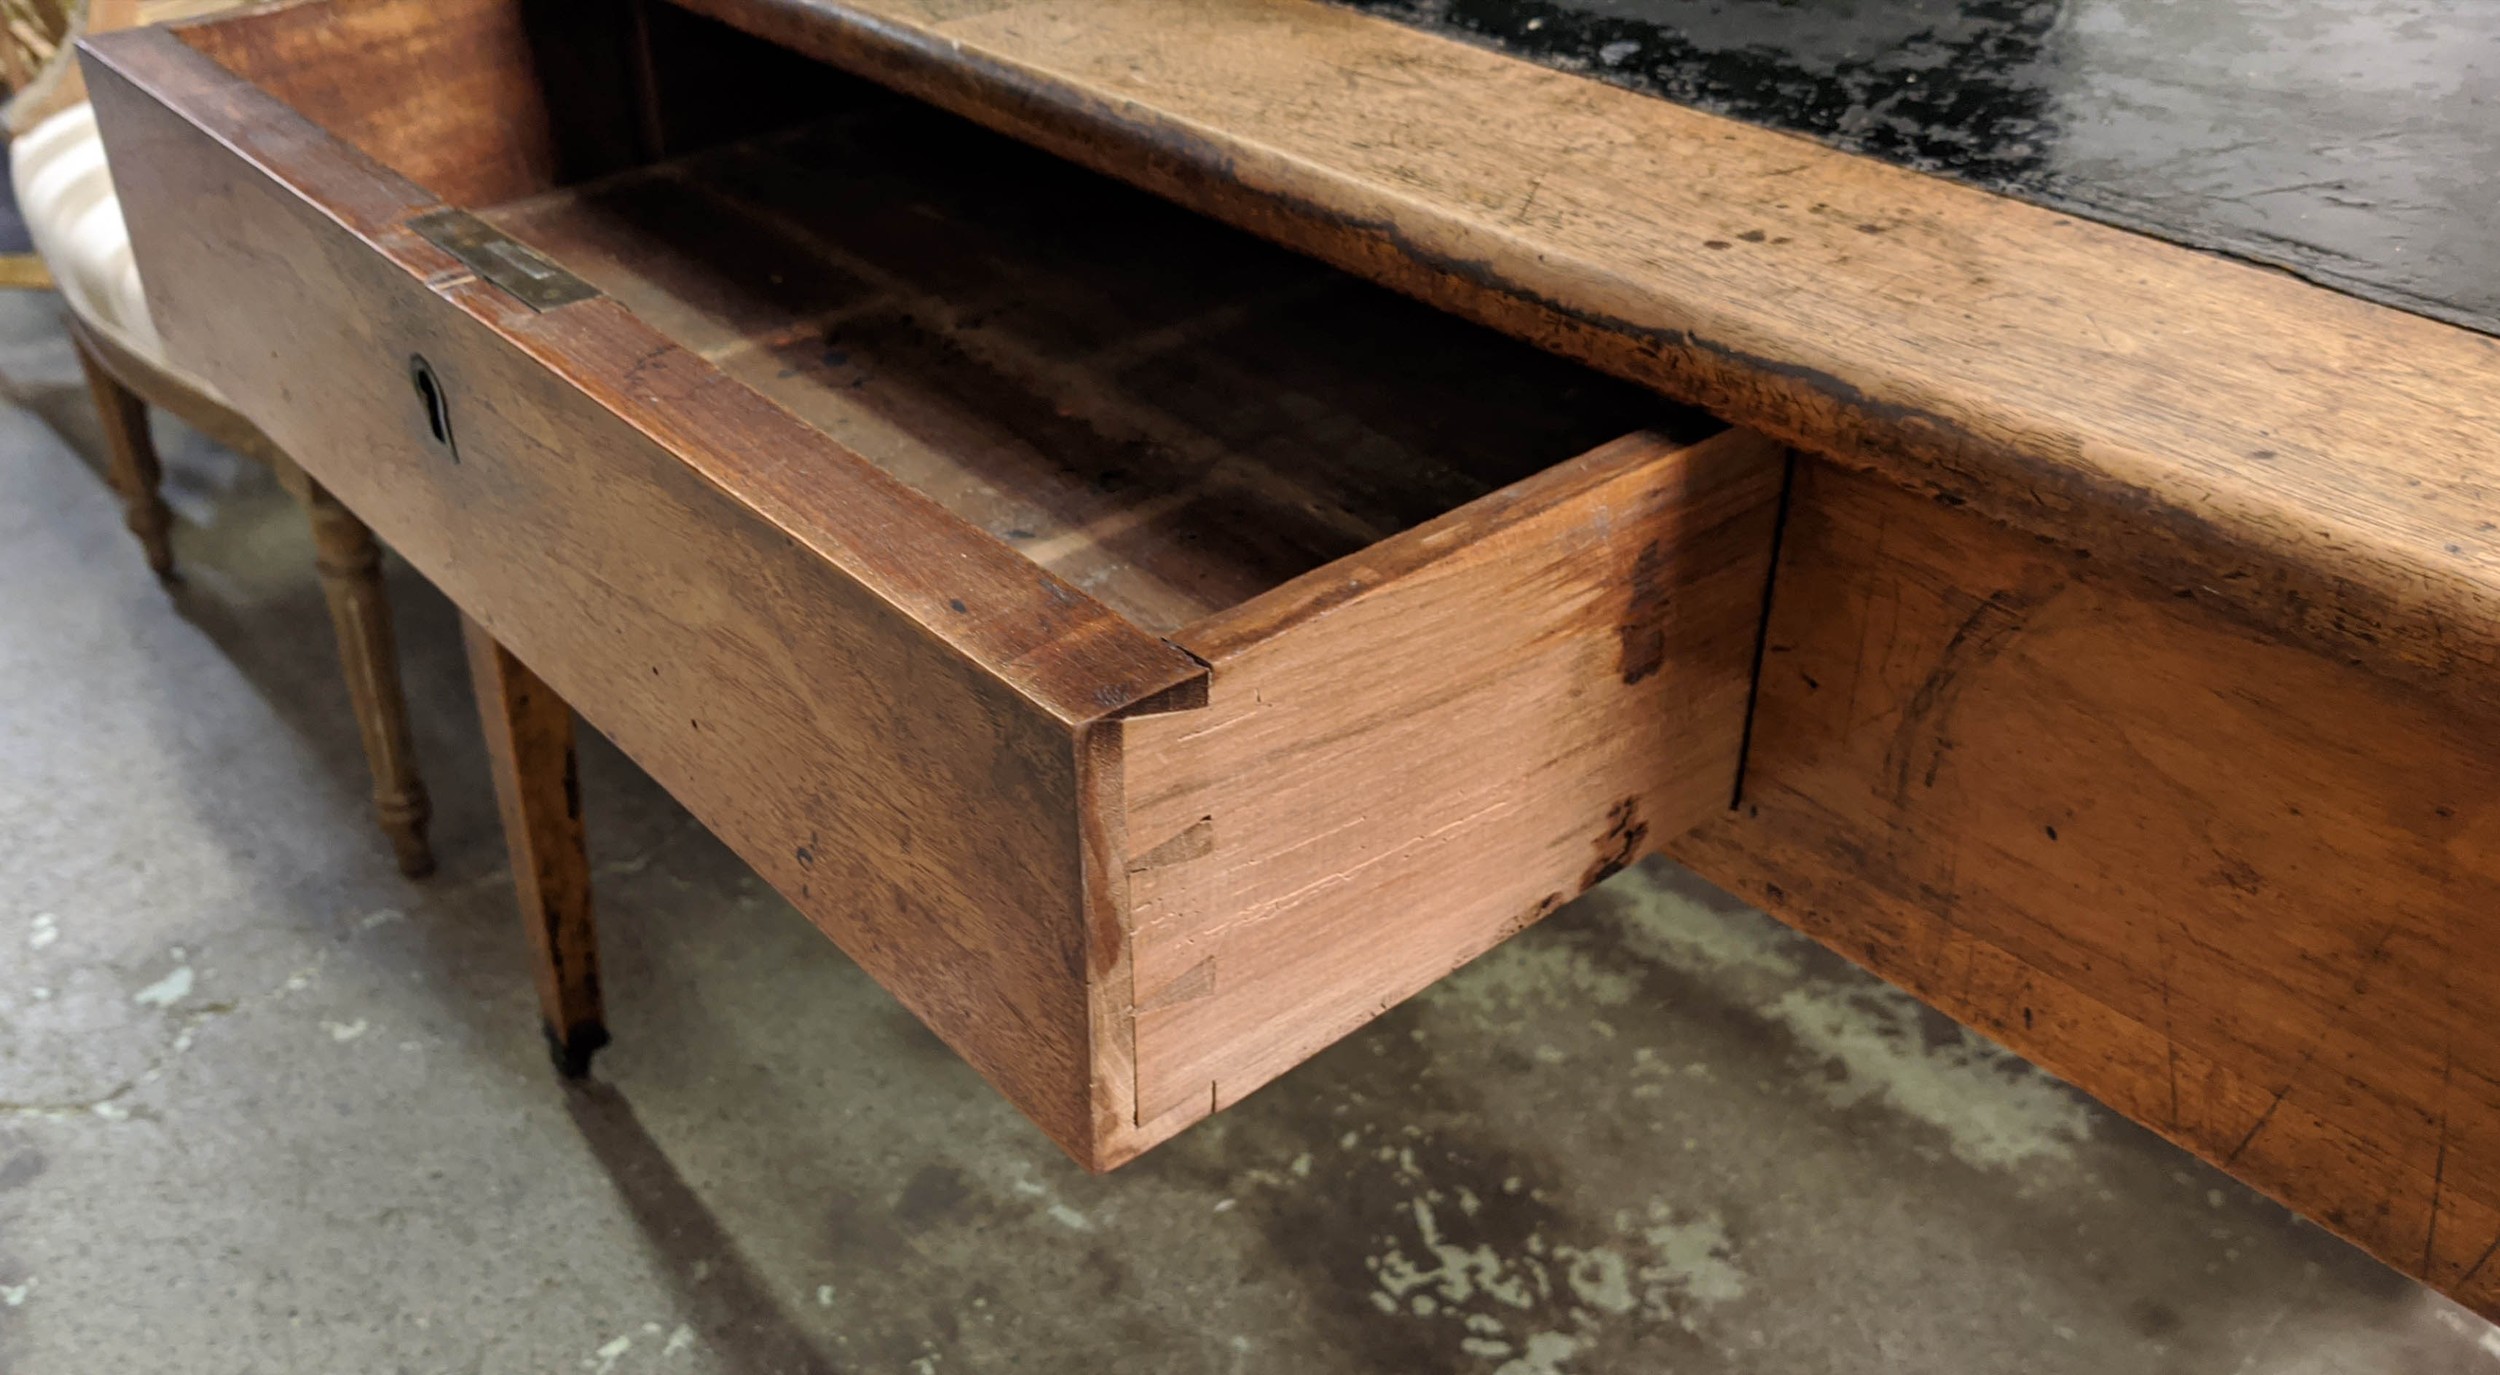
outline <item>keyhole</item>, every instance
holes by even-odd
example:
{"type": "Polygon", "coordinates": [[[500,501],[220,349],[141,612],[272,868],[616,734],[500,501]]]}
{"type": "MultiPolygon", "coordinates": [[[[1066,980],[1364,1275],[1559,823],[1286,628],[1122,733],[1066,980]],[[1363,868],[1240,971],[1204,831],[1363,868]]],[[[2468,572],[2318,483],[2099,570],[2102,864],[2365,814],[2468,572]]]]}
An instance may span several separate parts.
{"type": "Polygon", "coordinates": [[[427,424],[433,440],[452,451],[455,462],[458,454],[453,444],[447,401],[442,387],[429,362],[419,355],[411,357],[410,368],[412,383],[424,408],[427,424]]]}

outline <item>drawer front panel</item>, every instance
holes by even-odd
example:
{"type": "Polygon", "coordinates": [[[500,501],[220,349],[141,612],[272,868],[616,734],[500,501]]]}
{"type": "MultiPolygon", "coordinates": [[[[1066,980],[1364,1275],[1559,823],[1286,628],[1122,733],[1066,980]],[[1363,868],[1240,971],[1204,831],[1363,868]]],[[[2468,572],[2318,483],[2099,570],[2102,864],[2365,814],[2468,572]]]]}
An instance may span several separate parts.
{"type": "Polygon", "coordinates": [[[960,552],[942,513],[660,339],[605,299],[534,311],[403,227],[438,205],[162,34],[132,34],[89,68],[159,322],[169,346],[650,772],[1062,1144],[1089,1155],[1095,1075],[1083,893],[1084,721],[1202,673],[1187,656],[1126,626],[1005,551],[995,567],[960,552]],[[774,494],[827,474],[855,486],[830,502],[855,528],[800,527],[774,509],[774,494]],[[410,372],[420,356],[440,399],[452,442],[439,442],[410,372]],[[879,554],[905,564],[861,570],[879,554]]]}

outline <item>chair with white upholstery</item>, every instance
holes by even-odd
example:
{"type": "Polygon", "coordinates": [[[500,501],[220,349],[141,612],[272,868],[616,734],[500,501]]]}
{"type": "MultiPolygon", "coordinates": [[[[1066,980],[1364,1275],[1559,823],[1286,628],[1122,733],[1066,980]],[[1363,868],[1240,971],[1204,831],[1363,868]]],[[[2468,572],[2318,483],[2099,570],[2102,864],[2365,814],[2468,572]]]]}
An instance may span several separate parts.
{"type": "Polygon", "coordinates": [[[160,462],[149,431],[148,406],[165,409],[226,447],[269,465],[310,516],[319,571],[373,778],[376,811],[404,872],[417,877],[433,867],[425,832],[430,807],[413,759],[377,545],[370,531],[250,422],[227,406],[206,383],[169,364],[154,328],[91,108],[82,101],[51,115],[10,142],[10,170],[21,212],[68,309],[65,319],[102,418],[112,480],[123,496],[128,524],[160,577],[174,577],[170,511],[160,496],[160,462]]]}

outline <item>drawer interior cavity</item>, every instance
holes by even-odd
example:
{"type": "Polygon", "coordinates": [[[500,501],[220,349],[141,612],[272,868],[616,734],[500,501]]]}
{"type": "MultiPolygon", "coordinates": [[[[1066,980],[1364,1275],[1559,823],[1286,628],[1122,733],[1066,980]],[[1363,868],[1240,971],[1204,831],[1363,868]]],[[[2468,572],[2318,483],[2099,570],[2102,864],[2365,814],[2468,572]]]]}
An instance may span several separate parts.
{"type": "Polygon", "coordinates": [[[736,379],[1149,631],[1168,634],[1636,429],[1697,438],[1718,428],[1707,417],[1398,295],[831,67],[666,5],[533,6],[504,0],[440,0],[421,9],[391,0],[363,5],[296,4],[184,30],[183,37],[372,158],[542,253],[736,379]]]}
{"type": "Polygon", "coordinates": [[[1143,627],[1166,634],[1636,428],[1673,426],[1667,403],[932,110],[864,89],[854,109],[776,132],[486,208],[481,216],[627,305],[655,328],[1143,627]]]}

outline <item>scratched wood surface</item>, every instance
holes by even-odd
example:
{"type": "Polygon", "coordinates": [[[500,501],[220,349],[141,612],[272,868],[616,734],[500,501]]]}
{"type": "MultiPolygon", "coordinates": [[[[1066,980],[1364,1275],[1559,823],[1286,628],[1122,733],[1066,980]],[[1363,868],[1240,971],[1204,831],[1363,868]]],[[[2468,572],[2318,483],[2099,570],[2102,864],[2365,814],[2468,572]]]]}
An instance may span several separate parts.
{"type": "Polygon", "coordinates": [[[1668,847],[1681,860],[2185,1146],[2487,1315],[2500,1312],[2500,1018],[2500,950],[2487,929],[2500,909],[2500,753],[2492,723],[2356,668],[2255,634],[2165,587],[2002,530],[1863,475],[1801,465],[1783,544],[1741,811],[1668,847]]]}
{"type": "Polygon", "coordinates": [[[2488,73],[2500,55],[2500,8],[2467,0],[2188,0],[2009,3],[2005,0],[1862,0],[1816,6],[1805,23],[1796,0],[1333,0],[1539,62],[2061,210],[2298,273],[2332,288],[2500,335],[2500,241],[2489,233],[2500,175],[2500,122],[2492,119],[2488,73]]]}
{"type": "Polygon", "coordinates": [[[1124,722],[1139,1116],[1150,1127],[1219,1110],[1728,804],[1734,780],[1785,455],[1759,435],[1686,431],[1632,436],[1299,581],[1177,637],[1213,666],[1207,709],[1124,722]]]}
{"type": "Polygon", "coordinates": [[[1306,0],[680,0],[1165,194],[1815,451],[2192,592],[2224,614],[2457,697],[2489,701],[2500,678],[2500,503],[2489,465],[2500,444],[2500,341],[2289,279],[1306,0]]]}

